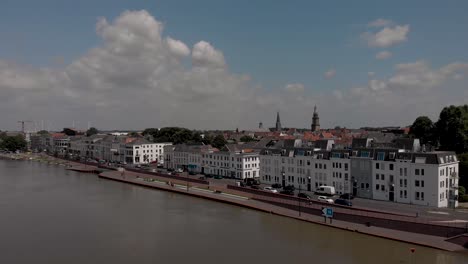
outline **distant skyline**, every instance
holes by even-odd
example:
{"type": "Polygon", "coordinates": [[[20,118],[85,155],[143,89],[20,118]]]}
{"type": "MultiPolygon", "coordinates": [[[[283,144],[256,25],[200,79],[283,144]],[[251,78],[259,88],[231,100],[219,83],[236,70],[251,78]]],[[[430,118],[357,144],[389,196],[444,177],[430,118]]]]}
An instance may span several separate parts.
{"type": "Polygon", "coordinates": [[[19,120],[33,120],[41,124],[41,119],[53,129],[71,126],[74,119],[78,127],[86,128],[88,122],[100,129],[142,129],[148,127],[179,126],[194,129],[255,129],[260,121],[267,127],[275,127],[276,111],[280,111],[282,127],[310,128],[314,105],[318,106],[321,128],[410,125],[419,115],[429,115],[435,122],[442,107],[468,103],[468,37],[466,33],[468,2],[464,1],[300,1],[278,2],[262,0],[217,1],[213,0],[185,1],[180,0],[164,1],[58,1],[54,0],[32,1],[17,0],[3,2],[0,11],[0,111],[1,115],[0,130],[20,130],[19,120]]]}

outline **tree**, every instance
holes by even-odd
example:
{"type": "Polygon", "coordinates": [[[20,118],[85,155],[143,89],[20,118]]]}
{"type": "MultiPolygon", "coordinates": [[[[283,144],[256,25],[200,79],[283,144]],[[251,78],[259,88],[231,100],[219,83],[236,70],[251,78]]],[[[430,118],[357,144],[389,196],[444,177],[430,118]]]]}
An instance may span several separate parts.
{"type": "Polygon", "coordinates": [[[5,149],[10,151],[25,150],[26,150],[27,144],[27,143],[23,136],[21,135],[17,135],[15,136],[8,136],[2,139],[0,143],[0,149],[5,149]]]}
{"type": "Polygon", "coordinates": [[[254,141],[256,140],[252,137],[247,135],[243,136],[240,138],[241,143],[242,142],[249,142],[254,141]]]}
{"type": "Polygon", "coordinates": [[[226,146],[227,141],[225,139],[223,135],[218,135],[214,137],[212,144],[212,146],[219,149],[223,147],[225,144],[226,146]]]}
{"type": "Polygon", "coordinates": [[[434,125],[430,118],[426,116],[419,116],[414,122],[410,128],[410,134],[417,138],[421,140],[421,143],[425,144],[430,142],[434,143],[433,141],[434,135],[434,125]]]}
{"type": "Polygon", "coordinates": [[[459,161],[459,185],[466,187],[468,187],[468,153],[462,153],[464,154],[459,154],[458,153],[457,158],[459,161]]]}
{"type": "Polygon", "coordinates": [[[128,136],[133,137],[138,137],[141,135],[137,132],[133,131],[129,133],[128,136]]]}
{"type": "Polygon", "coordinates": [[[49,132],[45,130],[41,130],[37,132],[37,134],[42,135],[48,135],[49,133],[49,132]]]}
{"type": "Polygon", "coordinates": [[[213,142],[213,137],[210,135],[205,135],[203,139],[202,138],[202,143],[204,143],[206,145],[211,145],[213,142]]]}
{"type": "Polygon", "coordinates": [[[99,133],[99,131],[94,127],[89,128],[86,132],[86,136],[88,136],[88,137],[99,133]]]}
{"type": "Polygon", "coordinates": [[[442,110],[440,114],[439,119],[436,124],[437,134],[440,142],[440,146],[442,150],[451,150],[460,153],[468,151],[468,105],[464,105],[462,106],[454,106],[446,107],[442,110]]]}
{"type": "Polygon", "coordinates": [[[76,136],[77,132],[76,134],[76,130],[68,128],[64,128],[62,132],[63,133],[69,136],[76,136]]]}

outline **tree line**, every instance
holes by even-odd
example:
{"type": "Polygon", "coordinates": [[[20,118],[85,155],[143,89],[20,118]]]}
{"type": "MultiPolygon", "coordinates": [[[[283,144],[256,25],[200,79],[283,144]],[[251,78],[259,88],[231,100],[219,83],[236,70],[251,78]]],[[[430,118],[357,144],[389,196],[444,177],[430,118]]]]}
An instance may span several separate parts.
{"type": "Polygon", "coordinates": [[[171,142],[174,144],[197,144],[202,143],[207,145],[209,144],[216,148],[223,148],[227,142],[223,135],[219,134],[215,136],[209,135],[204,135],[202,138],[202,132],[194,130],[190,130],[186,128],[174,127],[165,127],[160,129],[154,128],[146,128],[141,134],[151,141],[159,143],[166,142],[171,142]]]}
{"type": "Polygon", "coordinates": [[[23,136],[24,135],[19,135],[9,136],[4,132],[0,132],[0,150],[15,151],[20,150],[22,151],[27,149],[27,143],[23,136]]]}

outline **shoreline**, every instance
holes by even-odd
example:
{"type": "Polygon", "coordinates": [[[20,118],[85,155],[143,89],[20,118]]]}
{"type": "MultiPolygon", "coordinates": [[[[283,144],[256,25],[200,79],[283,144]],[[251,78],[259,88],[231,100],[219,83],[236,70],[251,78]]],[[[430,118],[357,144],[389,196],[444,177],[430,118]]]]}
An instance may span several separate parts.
{"type": "MultiPolygon", "coordinates": [[[[75,162],[40,154],[28,154],[24,155],[17,158],[9,158],[13,160],[36,161],[52,165],[58,165],[67,166],[66,170],[72,170],[84,173],[91,173],[98,174],[98,177],[102,178],[159,190],[168,191],[232,205],[289,218],[342,230],[396,241],[440,250],[468,254],[468,249],[459,244],[448,242],[452,240],[462,239],[462,241],[468,241],[467,234],[451,237],[440,237],[372,226],[371,227],[360,224],[337,220],[333,220],[333,223],[324,223],[323,217],[308,214],[304,212],[299,216],[297,211],[279,206],[274,205],[253,199],[245,193],[226,188],[226,187],[208,184],[194,183],[189,183],[189,191],[186,190],[186,183],[182,180],[163,178],[138,172],[126,171],[124,175],[121,172],[113,170],[100,171],[104,170],[94,165],[85,165],[75,162]],[[152,179],[152,181],[147,181],[147,179],[152,179]]],[[[5,154],[1,154],[0,158],[5,158],[5,154]]],[[[9,155],[19,155],[17,154],[6,154],[9,155]]]]}

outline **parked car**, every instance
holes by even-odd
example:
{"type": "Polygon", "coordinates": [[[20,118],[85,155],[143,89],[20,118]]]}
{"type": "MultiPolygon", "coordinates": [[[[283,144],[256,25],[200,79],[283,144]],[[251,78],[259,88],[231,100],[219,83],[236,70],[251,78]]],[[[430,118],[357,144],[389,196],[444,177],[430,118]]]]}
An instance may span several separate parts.
{"type": "Polygon", "coordinates": [[[246,187],[246,184],[245,183],[241,181],[237,181],[236,184],[238,187],[246,187]]]}
{"type": "Polygon", "coordinates": [[[207,179],[203,176],[202,176],[197,179],[201,180],[205,180],[207,179]]]}
{"type": "Polygon", "coordinates": [[[215,175],[214,178],[215,179],[223,179],[223,176],[219,175],[215,175]]]}
{"type": "Polygon", "coordinates": [[[343,199],[350,200],[354,199],[354,196],[353,195],[349,193],[346,193],[339,196],[341,197],[339,198],[343,199]]]}
{"type": "Polygon", "coordinates": [[[318,201],[329,203],[334,203],[333,199],[329,198],[325,196],[318,196],[318,201]]]}
{"type": "Polygon", "coordinates": [[[283,188],[282,187],[282,185],[278,183],[275,183],[274,185],[273,183],[271,187],[277,189],[283,188]]]}
{"type": "Polygon", "coordinates": [[[196,175],[198,173],[191,171],[190,170],[189,175],[196,175]]]}
{"type": "Polygon", "coordinates": [[[293,196],[294,194],[294,192],[290,190],[284,190],[280,191],[280,194],[289,195],[293,196]]]}
{"type": "Polygon", "coordinates": [[[311,197],[308,195],[304,193],[298,193],[298,195],[296,195],[300,198],[302,198],[306,199],[311,200],[311,197]]]}
{"type": "Polygon", "coordinates": [[[343,199],[339,198],[341,199],[337,199],[333,202],[336,204],[347,206],[352,206],[352,202],[348,200],[343,199]]]}
{"type": "Polygon", "coordinates": [[[265,191],[269,191],[273,193],[277,193],[279,192],[275,189],[271,187],[264,187],[263,190],[265,191]]]}
{"type": "Polygon", "coordinates": [[[183,172],[183,169],[179,168],[176,170],[176,172],[181,173],[183,172]]]}
{"type": "Polygon", "coordinates": [[[258,190],[261,188],[257,185],[252,185],[251,188],[253,189],[257,189],[258,190]]]}
{"type": "Polygon", "coordinates": [[[320,186],[316,191],[315,193],[319,195],[322,195],[331,196],[335,195],[335,187],[331,186],[320,186]]]}

